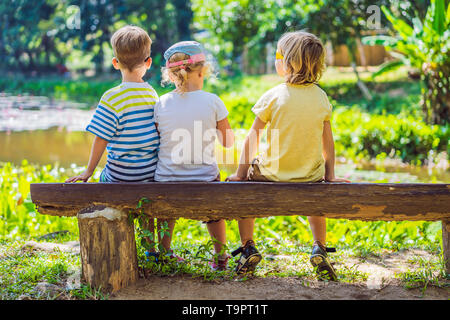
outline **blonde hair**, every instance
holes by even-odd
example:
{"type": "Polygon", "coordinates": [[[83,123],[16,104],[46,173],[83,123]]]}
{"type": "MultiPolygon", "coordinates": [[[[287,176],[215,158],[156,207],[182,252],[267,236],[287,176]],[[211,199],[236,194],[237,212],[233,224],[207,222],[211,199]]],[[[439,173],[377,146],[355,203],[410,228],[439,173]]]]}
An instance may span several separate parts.
{"type": "MultiPolygon", "coordinates": [[[[205,61],[195,62],[197,63],[186,64],[169,68],[165,67],[162,67],[162,79],[161,84],[164,86],[173,82],[176,86],[178,91],[182,93],[186,92],[186,85],[188,78],[188,74],[194,72],[205,71],[205,77],[211,76],[212,71],[212,67],[210,63],[205,61]]],[[[172,55],[168,60],[169,63],[172,63],[180,61],[189,59],[191,57],[184,53],[177,52],[172,55]]]]}
{"type": "Polygon", "coordinates": [[[137,67],[144,63],[145,59],[149,57],[151,52],[151,46],[152,42],[146,31],[139,27],[135,26],[125,26],[116,31],[111,38],[111,43],[113,50],[115,56],[121,65],[132,71],[137,67]]]}
{"type": "Polygon", "coordinates": [[[286,74],[285,77],[286,82],[292,84],[302,84],[317,83],[321,77],[325,69],[325,49],[322,43],[318,37],[310,33],[302,31],[296,31],[284,34],[279,40],[277,46],[280,53],[284,56],[283,60],[286,74]]]}

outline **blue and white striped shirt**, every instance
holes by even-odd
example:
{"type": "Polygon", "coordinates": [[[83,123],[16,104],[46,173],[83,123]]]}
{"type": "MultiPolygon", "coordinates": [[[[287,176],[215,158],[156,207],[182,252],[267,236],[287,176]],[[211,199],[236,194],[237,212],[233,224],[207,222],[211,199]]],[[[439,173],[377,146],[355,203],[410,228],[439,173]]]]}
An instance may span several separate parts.
{"type": "Polygon", "coordinates": [[[107,141],[107,163],[103,172],[105,180],[112,182],[141,182],[153,180],[156,167],[159,142],[159,137],[154,120],[154,105],[159,100],[156,92],[148,83],[124,82],[122,84],[105,92],[102,97],[90,123],[86,130],[107,141]]]}

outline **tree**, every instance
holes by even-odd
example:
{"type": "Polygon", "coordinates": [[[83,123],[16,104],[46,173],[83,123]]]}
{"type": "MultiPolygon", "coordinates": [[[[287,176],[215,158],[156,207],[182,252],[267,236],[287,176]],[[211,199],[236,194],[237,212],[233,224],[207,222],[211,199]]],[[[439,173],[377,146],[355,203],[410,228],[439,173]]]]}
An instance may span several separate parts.
{"type": "Polygon", "coordinates": [[[2,32],[0,34],[0,66],[6,69],[18,69],[23,72],[27,72],[33,70],[39,70],[43,68],[48,68],[50,63],[50,56],[55,53],[54,42],[54,38],[47,33],[47,27],[51,20],[55,12],[57,6],[57,2],[52,0],[18,0],[16,1],[0,3],[0,19],[2,32]]]}
{"type": "Polygon", "coordinates": [[[40,70],[44,71],[59,63],[63,64],[66,58],[75,51],[82,52],[83,57],[92,57],[97,74],[101,73],[105,64],[106,48],[114,31],[126,24],[133,24],[144,28],[149,34],[153,41],[152,54],[156,63],[160,63],[162,54],[173,42],[191,39],[191,26],[193,15],[189,0],[48,0],[16,0],[8,3],[4,1],[0,3],[0,21],[2,28],[0,35],[0,68],[24,71],[40,70]],[[74,23],[74,15],[78,20],[74,23]]]}
{"type": "Polygon", "coordinates": [[[450,4],[444,0],[432,0],[423,21],[419,16],[412,18],[412,26],[399,17],[393,15],[387,7],[383,7],[383,11],[391,23],[397,34],[396,36],[376,36],[363,39],[366,44],[380,44],[389,48],[397,59],[383,65],[374,76],[403,65],[411,66],[421,73],[422,87],[422,107],[427,123],[447,125],[450,121],[450,94],[449,90],[450,76],[450,57],[448,52],[450,47],[449,41],[450,33],[449,29],[450,17],[450,4]]]}

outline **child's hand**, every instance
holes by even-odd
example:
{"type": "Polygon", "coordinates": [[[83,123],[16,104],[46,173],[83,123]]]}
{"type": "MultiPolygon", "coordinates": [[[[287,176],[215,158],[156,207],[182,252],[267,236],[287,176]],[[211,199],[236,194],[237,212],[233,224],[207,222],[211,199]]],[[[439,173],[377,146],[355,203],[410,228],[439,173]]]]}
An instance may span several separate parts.
{"type": "Polygon", "coordinates": [[[242,178],[238,176],[236,175],[238,174],[234,174],[230,176],[225,179],[225,181],[237,182],[240,181],[247,181],[247,178],[242,178]]]}
{"type": "Polygon", "coordinates": [[[84,171],[83,173],[77,176],[70,178],[65,181],[65,183],[74,183],[72,182],[80,181],[87,182],[88,180],[92,175],[93,174],[87,171],[84,171]]]}
{"type": "Polygon", "coordinates": [[[324,180],[327,182],[343,182],[350,183],[351,181],[346,179],[333,177],[329,178],[325,177],[324,180]]]}

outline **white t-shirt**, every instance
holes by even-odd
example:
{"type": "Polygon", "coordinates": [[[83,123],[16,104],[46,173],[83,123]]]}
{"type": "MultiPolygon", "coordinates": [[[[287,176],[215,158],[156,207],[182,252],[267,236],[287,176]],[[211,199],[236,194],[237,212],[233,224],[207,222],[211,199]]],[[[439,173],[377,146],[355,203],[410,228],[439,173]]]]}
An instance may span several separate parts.
{"type": "Polygon", "coordinates": [[[160,97],[160,101],[155,106],[155,118],[160,136],[160,145],[158,153],[158,160],[155,175],[155,181],[214,181],[220,172],[215,157],[215,145],[217,122],[224,119],[228,116],[228,112],[223,102],[217,95],[200,90],[180,94],[173,91],[160,97]]]}

